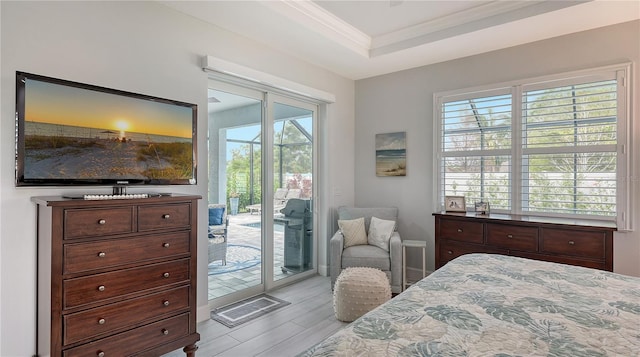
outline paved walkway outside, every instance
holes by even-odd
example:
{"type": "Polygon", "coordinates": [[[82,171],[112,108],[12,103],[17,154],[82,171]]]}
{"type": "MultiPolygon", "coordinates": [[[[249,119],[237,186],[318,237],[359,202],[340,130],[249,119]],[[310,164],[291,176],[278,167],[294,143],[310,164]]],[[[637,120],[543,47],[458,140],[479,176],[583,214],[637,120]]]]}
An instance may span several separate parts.
{"type": "MultiPolygon", "coordinates": [[[[208,278],[208,296],[209,300],[229,294],[259,284],[261,277],[261,263],[256,266],[241,270],[217,275],[210,275],[208,278]]],[[[228,239],[228,244],[249,245],[257,248],[261,248],[260,227],[251,227],[246,225],[253,223],[260,223],[262,217],[257,214],[242,213],[235,215],[229,216],[228,239]]],[[[282,270],[284,259],[284,234],[278,226],[274,233],[274,279],[277,280],[284,278],[294,273],[284,273],[282,270]]],[[[212,263],[212,265],[221,264],[220,260],[212,263]]]]}

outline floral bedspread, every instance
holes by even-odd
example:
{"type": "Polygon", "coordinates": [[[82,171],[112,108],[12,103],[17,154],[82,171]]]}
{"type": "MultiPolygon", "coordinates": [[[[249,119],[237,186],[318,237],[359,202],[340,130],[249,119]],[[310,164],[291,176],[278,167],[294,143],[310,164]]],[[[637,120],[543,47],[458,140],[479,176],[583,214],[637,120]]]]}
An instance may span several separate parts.
{"type": "Polygon", "coordinates": [[[494,357],[529,356],[577,357],[582,356],[640,356],[640,278],[633,277],[597,270],[512,257],[486,254],[469,254],[457,258],[383,305],[363,316],[324,341],[304,352],[299,356],[490,356],[494,357]]]}

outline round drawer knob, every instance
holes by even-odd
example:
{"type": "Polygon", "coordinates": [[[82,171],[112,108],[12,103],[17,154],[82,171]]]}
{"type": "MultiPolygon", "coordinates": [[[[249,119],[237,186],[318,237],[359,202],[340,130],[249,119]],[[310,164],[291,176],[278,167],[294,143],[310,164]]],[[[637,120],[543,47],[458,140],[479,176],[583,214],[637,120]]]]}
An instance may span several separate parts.
{"type": "Polygon", "coordinates": [[[462,233],[463,231],[463,229],[462,228],[458,228],[457,231],[458,233],[462,233]]]}
{"type": "Polygon", "coordinates": [[[507,238],[512,239],[514,237],[513,234],[507,234],[507,238]]]}
{"type": "Polygon", "coordinates": [[[105,352],[103,351],[98,351],[96,355],[99,357],[103,357],[105,356],[105,352]]]}
{"type": "Polygon", "coordinates": [[[164,219],[169,219],[170,217],[170,215],[169,214],[165,214],[161,217],[164,219]]]}
{"type": "Polygon", "coordinates": [[[166,248],[167,248],[171,245],[168,243],[163,243],[163,247],[166,248]]]}
{"type": "Polygon", "coordinates": [[[103,258],[107,255],[106,254],[105,252],[99,252],[98,255],[98,257],[103,258]]]}
{"type": "Polygon", "coordinates": [[[166,299],[163,303],[164,306],[169,306],[170,302],[167,300],[166,299]]]}
{"type": "Polygon", "coordinates": [[[106,286],[102,285],[97,288],[97,290],[103,292],[101,291],[105,291],[105,287],[106,286]]]}
{"type": "Polygon", "coordinates": [[[162,329],[162,334],[164,335],[168,335],[169,333],[170,332],[166,329],[162,329]]]}
{"type": "Polygon", "coordinates": [[[163,275],[164,278],[167,278],[171,275],[167,272],[165,272],[163,275]]]}
{"type": "Polygon", "coordinates": [[[568,244],[571,245],[575,245],[575,241],[568,241],[568,244]]]}
{"type": "Polygon", "coordinates": [[[104,219],[100,219],[98,222],[98,224],[102,225],[106,224],[106,220],[104,219]]]}
{"type": "Polygon", "coordinates": [[[451,255],[454,253],[450,250],[446,252],[450,255],[451,255]]]}
{"type": "Polygon", "coordinates": [[[100,318],[98,321],[98,324],[102,325],[105,324],[106,320],[104,318],[100,318]]]}

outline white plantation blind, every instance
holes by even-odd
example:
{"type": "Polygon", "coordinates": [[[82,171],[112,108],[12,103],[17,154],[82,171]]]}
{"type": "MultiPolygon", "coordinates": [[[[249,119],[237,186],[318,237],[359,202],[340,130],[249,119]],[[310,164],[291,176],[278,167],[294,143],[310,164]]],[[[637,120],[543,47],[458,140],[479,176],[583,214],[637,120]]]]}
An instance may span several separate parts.
{"type": "Polygon", "coordinates": [[[616,216],[617,93],[617,81],[609,80],[554,87],[523,92],[522,99],[523,106],[522,123],[523,150],[522,171],[522,210],[529,212],[551,212],[583,215],[616,216]]]}
{"type": "Polygon", "coordinates": [[[441,176],[443,180],[443,192],[445,196],[465,196],[468,205],[476,202],[490,200],[494,207],[509,209],[511,159],[511,116],[512,110],[511,99],[512,95],[508,93],[444,102],[442,106],[441,121],[441,130],[442,157],[441,176]]]}
{"type": "Polygon", "coordinates": [[[435,95],[435,144],[437,152],[437,182],[439,206],[443,205],[445,196],[465,196],[468,210],[477,201],[489,202],[492,211],[566,217],[603,218],[617,221],[619,230],[630,229],[630,223],[625,219],[630,213],[628,175],[630,156],[625,150],[628,143],[628,99],[631,91],[625,84],[631,66],[625,65],[557,75],[478,89],[454,91],[435,95]]]}

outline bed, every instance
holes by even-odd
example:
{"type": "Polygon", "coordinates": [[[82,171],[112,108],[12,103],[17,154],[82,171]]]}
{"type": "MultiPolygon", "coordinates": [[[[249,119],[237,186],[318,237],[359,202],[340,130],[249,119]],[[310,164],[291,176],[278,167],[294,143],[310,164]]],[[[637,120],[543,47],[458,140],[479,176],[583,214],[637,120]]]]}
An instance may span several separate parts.
{"type": "Polygon", "coordinates": [[[492,254],[468,254],[455,259],[391,300],[370,312],[300,355],[305,356],[545,356],[640,356],[640,279],[599,270],[492,254]]]}

